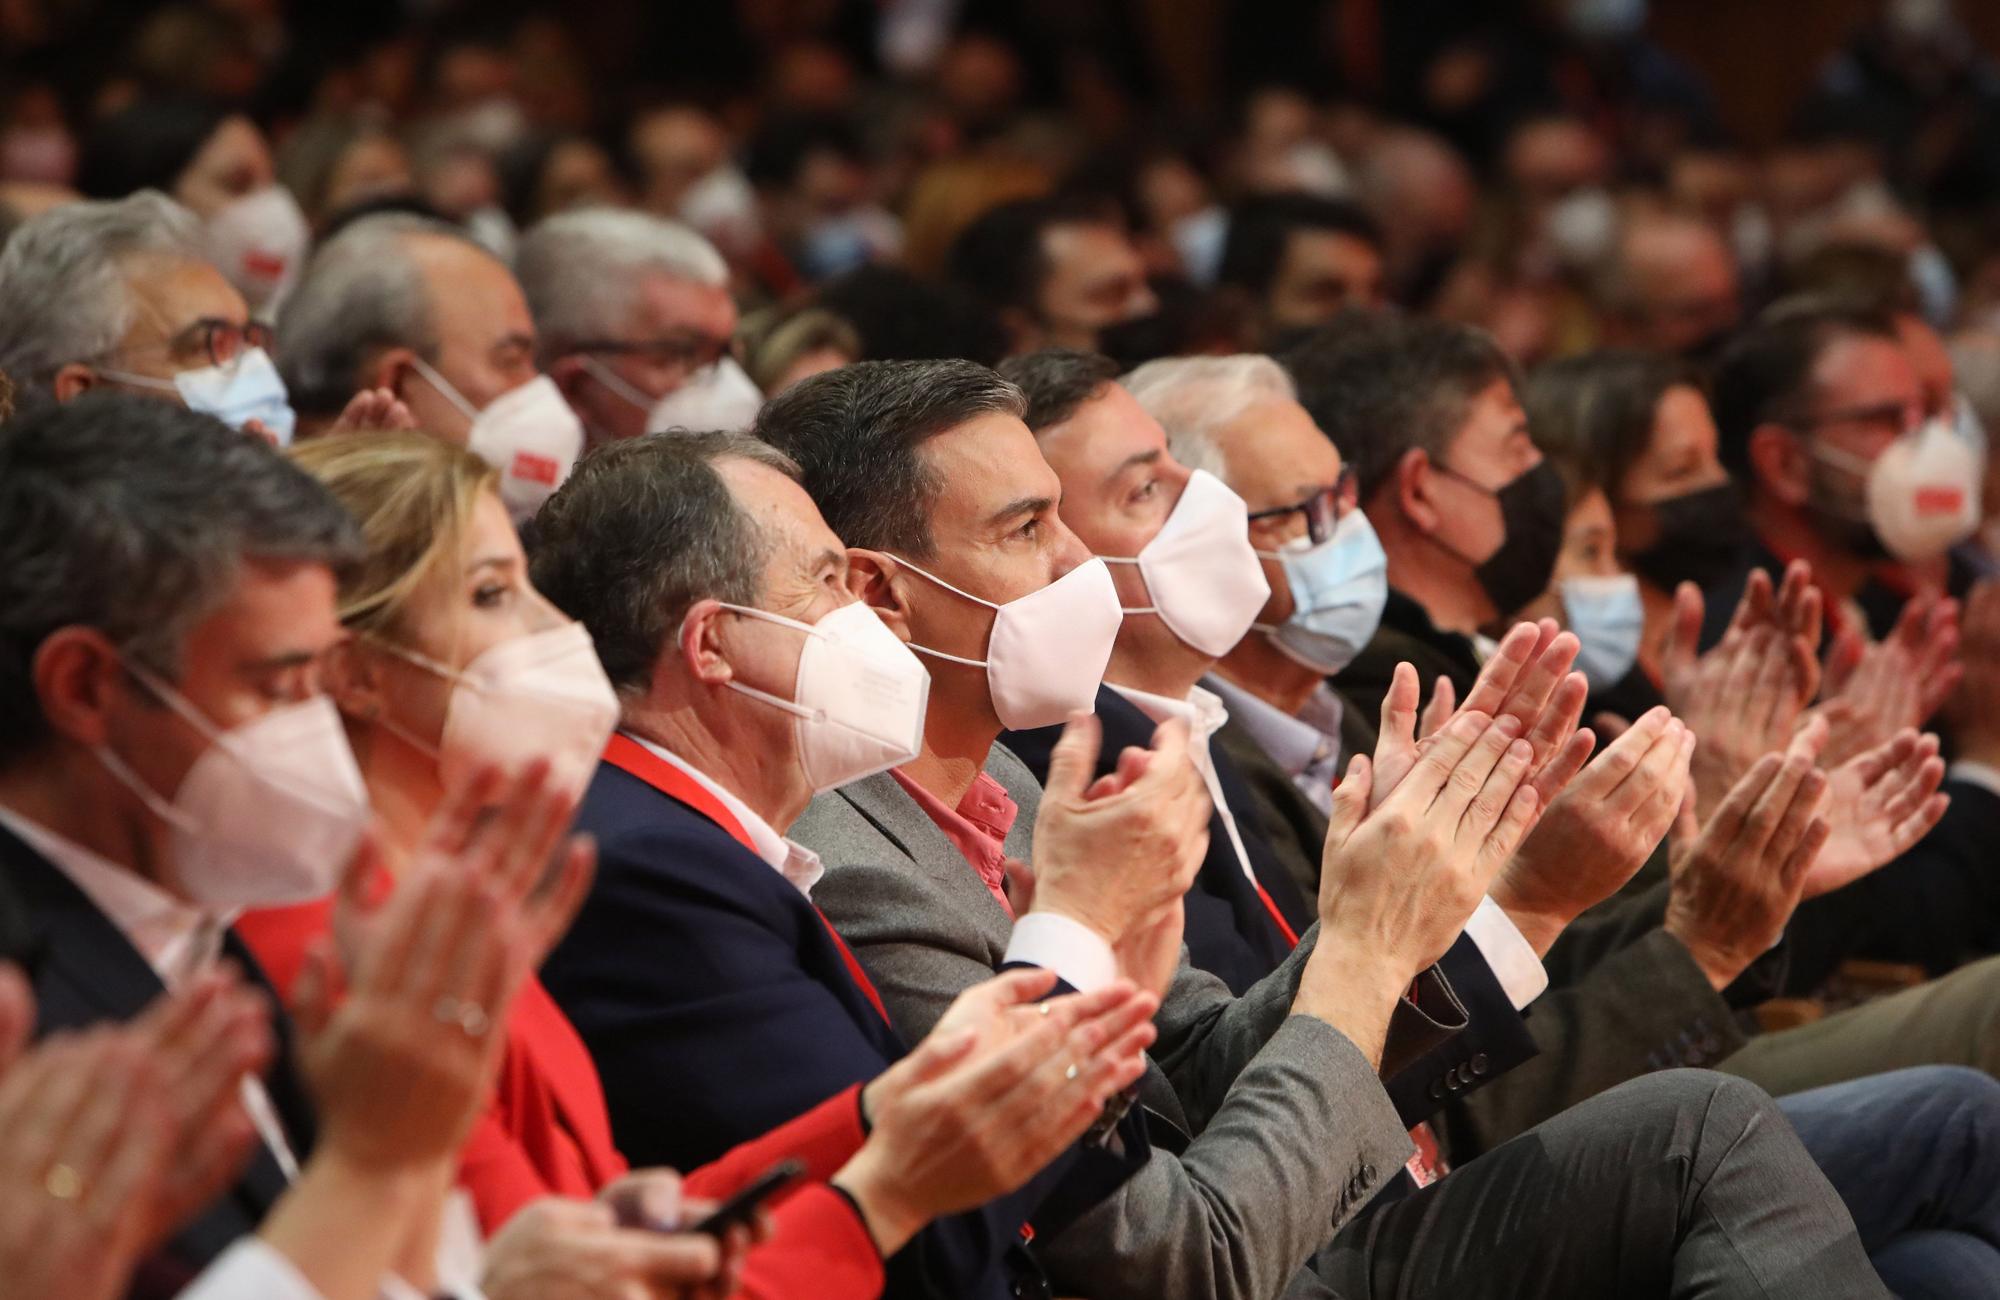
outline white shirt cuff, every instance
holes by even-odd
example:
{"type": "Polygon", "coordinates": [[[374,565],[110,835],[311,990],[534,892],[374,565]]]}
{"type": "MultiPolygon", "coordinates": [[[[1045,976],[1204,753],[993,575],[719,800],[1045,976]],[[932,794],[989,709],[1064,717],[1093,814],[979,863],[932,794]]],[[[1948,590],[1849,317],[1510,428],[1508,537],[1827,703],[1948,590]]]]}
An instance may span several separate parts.
{"type": "Polygon", "coordinates": [[[320,1292],[300,1274],[287,1257],[254,1235],[235,1242],[179,1294],[178,1300],[322,1300],[320,1292]]]}
{"type": "Polygon", "coordinates": [[[1946,778],[1976,785],[2000,797],[2000,769],[1988,764],[1965,760],[1961,760],[1949,765],[1946,778]]]}
{"type": "Polygon", "coordinates": [[[1475,944],[1516,1010],[1523,1009],[1544,992],[1548,985],[1548,977],[1532,945],[1523,937],[1502,908],[1489,897],[1484,897],[1468,921],[1464,932],[1475,944]]]}
{"type": "Polygon", "coordinates": [[[1033,912],[1016,920],[1004,960],[1038,966],[1055,971],[1059,977],[1080,992],[1089,992],[1108,985],[1117,975],[1116,960],[1109,944],[1092,929],[1066,916],[1052,912],[1033,912]]]}

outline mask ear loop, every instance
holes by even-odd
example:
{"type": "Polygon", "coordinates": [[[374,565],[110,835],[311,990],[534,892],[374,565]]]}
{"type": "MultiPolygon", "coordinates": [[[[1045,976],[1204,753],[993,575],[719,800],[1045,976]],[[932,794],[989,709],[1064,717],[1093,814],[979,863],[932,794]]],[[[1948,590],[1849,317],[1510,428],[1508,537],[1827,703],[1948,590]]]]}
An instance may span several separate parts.
{"type": "Polygon", "coordinates": [[[648,399],[637,388],[594,357],[586,353],[579,353],[578,357],[587,373],[615,396],[626,402],[641,413],[649,415],[658,399],[648,399]]]}
{"type": "MultiPolygon", "coordinates": [[[[1121,613],[1125,615],[1158,615],[1160,611],[1158,606],[1155,604],[1141,607],[1121,607],[1121,613]]],[[[1096,557],[1107,565],[1120,564],[1137,566],[1142,562],[1136,557],[1118,557],[1100,556],[1096,557]]],[[[1140,576],[1142,582],[1146,582],[1150,594],[1150,584],[1146,579],[1142,569],[1140,576]]]]}
{"type": "Polygon", "coordinates": [[[450,382],[417,352],[411,351],[411,362],[414,369],[442,396],[458,409],[469,422],[476,420],[479,413],[450,382]]]}
{"type": "MultiPolygon", "coordinates": [[[[962,598],[996,611],[1002,609],[1000,605],[983,599],[962,590],[923,569],[899,555],[895,555],[896,562],[937,586],[962,598]]],[[[975,660],[924,647],[912,641],[908,643],[909,650],[935,658],[968,666],[984,669],[989,668],[990,660],[975,660]]]]}

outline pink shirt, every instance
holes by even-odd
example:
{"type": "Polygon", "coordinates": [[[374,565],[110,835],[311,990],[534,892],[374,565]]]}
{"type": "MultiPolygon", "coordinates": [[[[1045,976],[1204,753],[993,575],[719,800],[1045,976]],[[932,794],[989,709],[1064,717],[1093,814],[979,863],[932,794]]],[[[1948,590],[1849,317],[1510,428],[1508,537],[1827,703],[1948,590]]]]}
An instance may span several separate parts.
{"type": "Polygon", "coordinates": [[[891,770],[895,779],[970,863],[1010,917],[1014,914],[1005,892],[1006,874],[1004,840],[1018,815],[1018,806],[998,781],[982,770],[956,809],[947,806],[900,770],[891,770]]]}

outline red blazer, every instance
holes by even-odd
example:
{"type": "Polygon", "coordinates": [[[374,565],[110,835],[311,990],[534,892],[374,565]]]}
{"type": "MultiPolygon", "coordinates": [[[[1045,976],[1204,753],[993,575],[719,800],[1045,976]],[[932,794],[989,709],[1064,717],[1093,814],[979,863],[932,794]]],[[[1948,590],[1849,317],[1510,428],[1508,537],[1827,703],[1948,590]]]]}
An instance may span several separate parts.
{"type": "MultiPolygon", "coordinates": [[[[528,1203],[550,1194],[586,1200],[629,1170],[615,1146],[597,1071],[578,1035],[537,979],[530,977],[513,1004],[495,1092],[461,1150],[458,1183],[471,1194],[484,1232],[491,1234],[528,1203]]],[[[746,1300],[774,1300],[808,1294],[843,1300],[873,1300],[883,1288],[883,1260],[848,1201],[824,1184],[864,1142],[857,1084],[779,1128],[682,1177],[688,1196],[721,1200],[780,1160],[795,1156],[807,1162],[806,1179],[773,1206],[771,1239],[749,1252],[738,1295],[746,1300]]],[[[309,945],[331,926],[332,901],[247,913],[235,926],[280,994],[288,997],[309,945]]]]}

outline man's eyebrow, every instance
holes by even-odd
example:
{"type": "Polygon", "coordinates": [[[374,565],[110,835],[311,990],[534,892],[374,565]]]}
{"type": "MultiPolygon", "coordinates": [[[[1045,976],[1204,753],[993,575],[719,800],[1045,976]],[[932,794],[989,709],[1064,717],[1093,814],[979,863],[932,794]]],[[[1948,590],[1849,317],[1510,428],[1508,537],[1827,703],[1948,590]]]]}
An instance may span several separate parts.
{"type": "Polygon", "coordinates": [[[1105,477],[1104,482],[1108,483],[1115,480],[1129,469],[1137,465],[1147,465],[1156,464],[1163,454],[1159,448],[1137,452],[1127,457],[1112,469],[1105,477]]]}
{"type": "Polygon", "coordinates": [[[1054,499],[1046,496],[1018,498],[991,514],[986,521],[987,525],[994,526],[1016,517],[1024,515],[1038,515],[1055,507],[1056,503],[1054,499]]]}
{"type": "Polygon", "coordinates": [[[252,674],[259,674],[308,666],[320,659],[322,651],[298,650],[264,658],[244,660],[238,666],[240,671],[252,674]]]}
{"type": "Polygon", "coordinates": [[[807,572],[814,572],[823,566],[830,565],[838,569],[845,556],[843,551],[832,548],[826,548],[808,556],[803,570],[807,572]]]}

